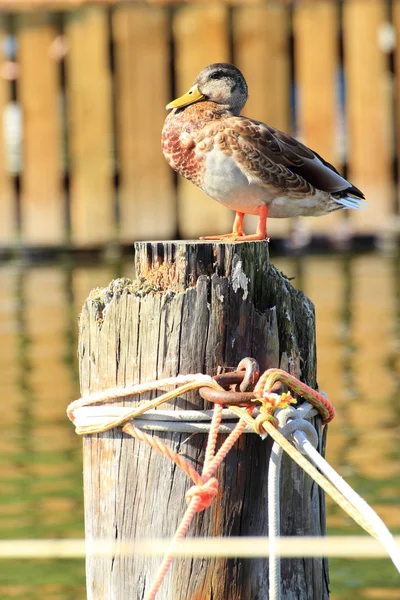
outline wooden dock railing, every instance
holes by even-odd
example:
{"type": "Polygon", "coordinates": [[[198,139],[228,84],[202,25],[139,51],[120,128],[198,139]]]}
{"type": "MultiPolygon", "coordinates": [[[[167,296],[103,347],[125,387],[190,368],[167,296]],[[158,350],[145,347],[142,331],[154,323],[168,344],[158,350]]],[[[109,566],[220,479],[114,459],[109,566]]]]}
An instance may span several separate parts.
{"type": "MultiPolygon", "coordinates": [[[[214,61],[231,61],[244,71],[251,94],[244,113],[295,134],[343,171],[367,195],[368,210],[303,221],[312,234],[334,235],[335,231],[348,228],[358,235],[384,234],[399,230],[398,170],[400,53],[395,41],[400,29],[400,1],[360,0],[304,0],[297,2],[215,2],[211,3],[123,2],[4,2],[0,0],[0,129],[0,248],[26,247],[96,247],[114,243],[131,244],[135,239],[193,237],[230,228],[233,214],[179,177],[177,181],[160,153],[160,135],[167,101],[187,88],[202,67],[214,61]]],[[[273,238],[285,236],[292,224],[286,220],[272,220],[269,232],[273,238]]]]}

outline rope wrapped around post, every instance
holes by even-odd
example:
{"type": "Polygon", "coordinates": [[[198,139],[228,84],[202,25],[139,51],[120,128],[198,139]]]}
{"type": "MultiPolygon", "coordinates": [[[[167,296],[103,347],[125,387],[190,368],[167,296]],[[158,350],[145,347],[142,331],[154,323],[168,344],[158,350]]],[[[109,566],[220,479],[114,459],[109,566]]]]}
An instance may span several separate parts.
{"type": "MultiPolygon", "coordinates": [[[[284,450],[357,522],[369,533],[382,541],[382,533],[375,520],[365,516],[350,499],[323,475],[287,440],[285,436],[303,429],[310,431],[311,424],[303,419],[312,412],[321,416],[323,424],[329,423],[335,416],[334,407],[326,397],[303,383],[292,375],[280,369],[269,369],[260,376],[257,361],[247,358],[240,362],[236,371],[212,377],[200,374],[180,376],[96,393],[79,399],[68,406],[67,414],[72,422],[80,422],[75,431],[80,435],[103,432],[118,426],[126,433],[147,444],[170,459],[190,477],[194,484],[185,495],[188,506],[146,599],[154,600],[172,561],[173,550],[177,542],[184,537],[195,514],[209,507],[218,490],[218,481],[213,475],[232,447],[247,427],[264,437],[269,433],[280,449],[284,450]],[[168,401],[197,388],[203,398],[215,403],[209,431],[205,461],[200,475],[184,458],[166,446],[160,439],[141,430],[132,423],[136,418],[168,401]],[[98,424],[82,422],[79,413],[94,405],[114,402],[124,397],[171,386],[178,387],[137,408],[125,410],[122,415],[112,416],[98,424]],[[217,437],[223,416],[223,407],[230,409],[230,419],[234,414],[239,418],[220,448],[216,450],[217,437]],[[306,400],[307,413],[301,406],[294,413],[291,405],[297,402],[292,391],[306,400]],[[282,392],[282,385],[287,386],[290,392],[282,392]],[[286,414],[283,421],[279,414],[286,414]]],[[[272,556],[274,586],[270,589],[270,600],[279,600],[279,563],[272,556]]],[[[383,541],[394,562],[398,560],[395,549],[383,541]]],[[[377,514],[373,513],[384,528],[377,514]]]]}

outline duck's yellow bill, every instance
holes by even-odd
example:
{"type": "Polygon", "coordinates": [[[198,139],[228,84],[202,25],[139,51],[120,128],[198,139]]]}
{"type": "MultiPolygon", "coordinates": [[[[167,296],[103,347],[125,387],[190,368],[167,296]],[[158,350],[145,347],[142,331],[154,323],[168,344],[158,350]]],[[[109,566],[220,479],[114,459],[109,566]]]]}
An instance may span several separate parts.
{"type": "Polygon", "coordinates": [[[192,86],[187,93],[169,103],[166,107],[166,110],[184,107],[196,102],[204,99],[205,97],[199,90],[197,84],[192,86]]]}

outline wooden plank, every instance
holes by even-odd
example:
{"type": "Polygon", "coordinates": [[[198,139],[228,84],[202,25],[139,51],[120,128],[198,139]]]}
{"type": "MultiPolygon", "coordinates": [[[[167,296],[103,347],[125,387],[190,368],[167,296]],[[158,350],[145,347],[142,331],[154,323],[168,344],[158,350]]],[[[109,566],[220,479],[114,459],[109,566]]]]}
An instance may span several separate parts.
{"type": "MultiPolygon", "coordinates": [[[[399,41],[400,33],[400,0],[394,0],[392,5],[393,17],[393,23],[395,39],[394,47],[395,71],[394,79],[395,85],[395,115],[397,126],[395,129],[395,137],[397,152],[397,168],[400,173],[400,154],[398,150],[400,147],[400,129],[399,125],[400,121],[400,45],[399,41]]],[[[398,180],[397,185],[397,201],[396,212],[398,217],[400,214],[400,199],[399,195],[400,191],[400,183],[398,180]]],[[[397,231],[400,226],[397,219],[397,231]]]]}
{"type": "MultiPolygon", "coordinates": [[[[319,153],[326,160],[339,167],[340,160],[339,143],[339,115],[337,82],[339,49],[338,38],[338,4],[330,0],[308,1],[295,4],[294,12],[295,72],[297,96],[297,111],[299,131],[299,138],[308,146],[319,153]]],[[[312,232],[330,234],[344,219],[344,211],[339,211],[323,217],[306,219],[303,224],[312,232]]]]}
{"type": "MultiPolygon", "coordinates": [[[[183,94],[189,88],[200,71],[209,64],[217,62],[229,62],[229,54],[227,24],[227,10],[224,6],[212,5],[203,6],[194,4],[177,9],[174,15],[173,27],[175,46],[176,96],[183,94]]],[[[181,236],[188,238],[214,234],[226,233],[232,230],[234,216],[233,212],[209,197],[191,183],[179,176],[178,181],[178,194],[179,226],[181,236]]]]}
{"type": "Polygon", "coordinates": [[[68,129],[70,144],[71,197],[71,216],[72,240],[79,246],[91,246],[106,243],[115,240],[116,230],[114,211],[114,192],[113,185],[111,84],[108,49],[108,20],[106,11],[103,7],[89,6],[75,12],[68,13],[66,20],[66,33],[70,47],[67,59],[68,113],[69,120],[68,129]]]}
{"type": "Polygon", "coordinates": [[[19,17],[17,23],[18,57],[20,68],[20,75],[18,81],[18,92],[23,114],[23,170],[21,180],[21,196],[22,240],[23,245],[56,246],[66,244],[66,225],[64,217],[64,199],[62,187],[61,131],[60,94],[58,76],[58,65],[55,58],[51,55],[51,45],[58,33],[47,13],[35,13],[19,17]]]}
{"type": "MultiPolygon", "coordinates": [[[[6,166],[5,127],[6,127],[5,116],[5,110],[10,100],[11,91],[9,82],[3,75],[0,79],[0,130],[1,134],[0,143],[0,193],[1,197],[0,208],[0,247],[5,247],[15,243],[17,236],[16,207],[11,175],[6,166]]],[[[4,53],[4,44],[7,33],[7,28],[4,17],[0,17],[0,46],[3,50],[0,54],[0,70],[3,70],[7,61],[4,53]]]]}
{"type": "Polygon", "coordinates": [[[357,231],[361,233],[377,233],[389,228],[393,210],[393,189],[391,167],[393,153],[391,129],[393,125],[391,118],[390,84],[391,78],[387,57],[379,43],[379,28],[387,22],[386,5],[379,0],[348,0],[343,4],[344,16],[344,50],[345,54],[346,94],[349,143],[349,155],[348,159],[350,180],[365,193],[369,204],[366,210],[352,212],[351,219],[357,231]]]}
{"type": "Polygon", "coordinates": [[[116,57],[116,109],[118,154],[120,170],[120,240],[128,243],[135,239],[163,239],[175,236],[177,219],[172,172],[159,150],[161,132],[165,116],[164,107],[169,100],[169,46],[168,15],[165,9],[127,4],[119,7],[113,12],[113,34],[116,57]],[[149,36],[152,41],[149,45],[149,36]]]}
{"type": "MultiPolygon", "coordinates": [[[[280,356],[293,357],[295,365],[302,358],[302,379],[315,386],[315,339],[313,307],[308,299],[294,290],[288,281],[274,268],[268,268],[268,243],[229,244],[159,243],[136,243],[135,251],[137,280],[134,285],[128,279],[118,279],[106,288],[93,290],[83,308],[80,323],[79,353],[81,390],[83,395],[113,386],[123,386],[159,378],[203,371],[212,376],[218,367],[235,366],[244,356],[252,356],[259,361],[261,372],[279,362],[280,356]],[[158,285],[157,293],[148,292],[156,280],[158,285]],[[235,284],[248,281],[245,290],[235,284]]],[[[100,539],[114,539],[122,543],[161,535],[172,535],[186,508],[185,494],[192,483],[161,454],[123,433],[119,427],[102,433],[84,436],[85,535],[89,545],[100,539]]],[[[241,437],[218,469],[217,479],[224,482],[216,499],[199,519],[195,519],[188,534],[196,537],[248,535],[265,535],[267,528],[267,481],[265,477],[271,446],[256,435],[248,434],[241,437]]],[[[216,600],[268,598],[268,576],[264,560],[201,559],[185,557],[174,562],[157,594],[158,600],[209,598],[216,600]]],[[[88,555],[86,564],[88,600],[148,597],[160,562],[144,556],[116,555],[110,556],[88,555]]],[[[294,463],[284,460],[282,464],[282,499],[281,535],[291,535],[300,532],[318,536],[324,529],[324,504],[316,485],[294,463]],[[298,510],[300,498],[303,510],[298,510]]],[[[325,566],[321,557],[308,560],[284,560],[281,569],[283,588],[290,589],[294,579],[299,598],[327,600],[328,590],[325,566]]],[[[180,453],[198,470],[203,465],[206,436],[168,432],[156,433],[167,446],[180,453]]],[[[167,404],[163,408],[203,408],[203,402],[197,393],[167,404]]],[[[135,407],[143,398],[126,398],[125,403],[135,407]]]]}
{"type": "MultiPolygon", "coordinates": [[[[288,6],[275,3],[267,6],[241,6],[234,9],[233,14],[233,32],[235,63],[242,70],[249,87],[249,99],[243,112],[247,116],[265,122],[290,134],[290,75],[289,52],[289,13],[288,6]]],[[[268,227],[268,232],[272,237],[287,234],[290,224],[290,219],[270,219],[268,227]]],[[[259,218],[255,216],[247,216],[245,220],[246,226],[246,232],[254,232],[259,218]]]]}
{"type": "Polygon", "coordinates": [[[290,127],[290,98],[289,31],[289,14],[288,7],[276,4],[272,4],[268,6],[241,6],[234,9],[233,14],[233,34],[235,61],[236,66],[242,70],[249,87],[249,98],[243,113],[250,117],[267,123],[289,133],[290,127]]]}

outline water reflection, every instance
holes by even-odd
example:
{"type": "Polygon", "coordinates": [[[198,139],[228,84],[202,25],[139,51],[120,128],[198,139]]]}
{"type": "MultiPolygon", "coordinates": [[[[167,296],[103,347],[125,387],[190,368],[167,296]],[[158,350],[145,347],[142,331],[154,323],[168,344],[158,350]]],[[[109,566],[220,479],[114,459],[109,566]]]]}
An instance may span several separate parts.
{"type": "MultiPolygon", "coordinates": [[[[83,533],[81,444],[65,416],[65,405],[79,394],[76,354],[77,342],[77,315],[92,287],[107,285],[115,277],[133,275],[133,261],[87,265],[68,262],[41,266],[6,263],[0,266],[0,374],[2,385],[4,427],[0,439],[0,482],[2,493],[0,500],[0,537],[8,538],[82,537],[83,533]]],[[[358,491],[370,501],[391,528],[400,532],[399,497],[399,445],[400,407],[397,400],[400,389],[400,262],[398,253],[392,256],[376,255],[281,258],[273,260],[315,302],[317,319],[318,377],[320,388],[328,392],[338,410],[337,418],[330,427],[328,439],[328,458],[358,491]]],[[[8,562],[0,577],[0,598],[51,598],[63,600],[84,597],[83,561],[31,561],[27,562],[8,562]]],[[[332,599],[363,598],[394,598],[395,572],[388,561],[373,562],[331,561],[332,599]]],[[[360,532],[340,510],[328,502],[328,526],[331,533],[360,532]]]]}

